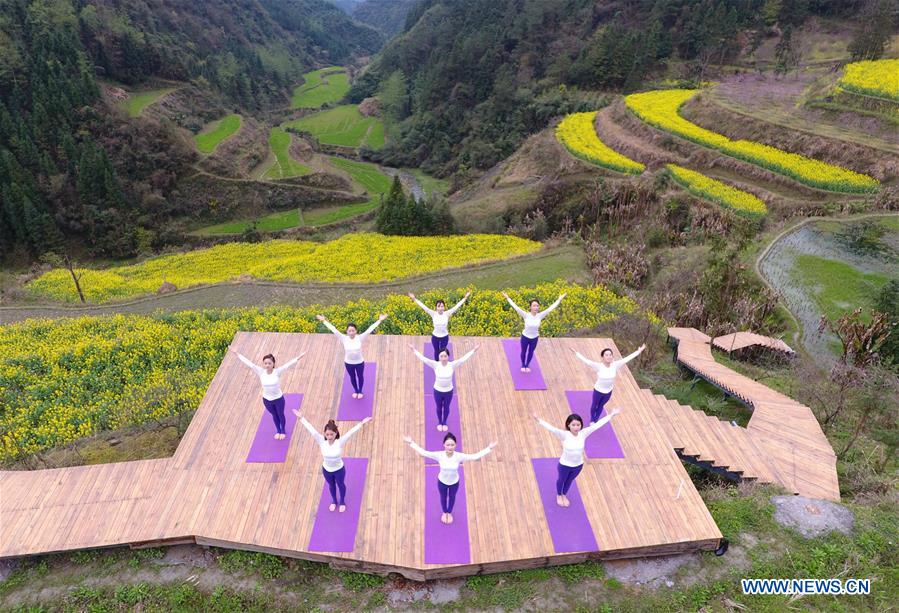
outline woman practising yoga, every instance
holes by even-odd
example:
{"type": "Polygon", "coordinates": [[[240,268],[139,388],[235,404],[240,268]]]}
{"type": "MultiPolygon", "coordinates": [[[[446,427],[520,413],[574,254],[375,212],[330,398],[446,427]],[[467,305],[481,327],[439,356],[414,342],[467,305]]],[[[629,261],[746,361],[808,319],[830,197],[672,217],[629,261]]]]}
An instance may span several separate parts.
{"type": "Polygon", "coordinates": [[[349,375],[354,392],[351,397],[359,399],[363,398],[364,370],[365,365],[361,349],[362,341],[378,327],[389,315],[381,314],[377,321],[361,334],[357,334],[357,326],[353,323],[347,324],[346,334],[339,332],[322,314],[315,317],[321,322],[335,335],[341,340],[345,351],[345,368],[349,375]]]}
{"type": "Polygon", "coordinates": [[[271,414],[276,430],[275,439],[282,440],[286,438],[285,400],[280,387],[280,374],[298,362],[306,352],[303,353],[289,361],[281,367],[275,368],[275,357],[271,354],[265,355],[262,360],[264,366],[259,366],[229,346],[228,351],[234,353],[245,364],[258,374],[262,387],[263,402],[266,410],[271,414]]]}
{"type": "Polygon", "coordinates": [[[456,439],[452,433],[447,433],[444,438],[444,450],[439,452],[428,451],[420,447],[408,436],[404,436],[403,440],[415,451],[421,456],[435,460],[439,463],[440,470],[437,483],[442,511],[441,522],[450,525],[453,521],[452,513],[459,484],[459,467],[461,462],[481,459],[497,446],[497,442],[492,442],[485,448],[474,454],[467,454],[455,451],[456,439]]]}
{"type": "Polygon", "coordinates": [[[524,319],[524,328],[521,337],[521,372],[530,372],[529,365],[533,357],[539,336],[539,327],[543,318],[559,306],[566,293],[562,293],[556,301],[543,311],[539,311],[540,305],[538,300],[532,299],[529,304],[529,312],[523,311],[504,291],[502,294],[510,304],[524,319]]]}
{"type": "Polygon", "coordinates": [[[598,420],[605,405],[611,397],[614,384],[618,369],[642,353],[646,347],[644,343],[633,353],[619,360],[614,360],[611,348],[604,348],[601,352],[601,362],[594,362],[575,351],[576,356],[583,362],[595,370],[597,374],[597,378],[594,387],[590,413],[590,420],[592,424],[598,420]]]}
{"type": "Polygon", "coordinates": [[[307,429],[319,445],[323,456],[322,473],[328,485],[332,501],[328,509],[333,512],[337,507],[342,514],[346,509],[345,499],[346,491],[345,481],[346,469],[342,457],[343,447],[352,435],[359,431],[363,425],[371,421],[373,417],[367,417],[355,425],[346,433],[342,439],[334,419],[329,420],[324,427],[322,435],[295,409],[294,414],[298,417],[303,426],[307,429]],[[339,500],[336,494],[339,489],[339,500]]]}
{"type": "Polygon", "coordinates": [[[423,303],[417,299],[413,293],[407,294],[417,305],[431,316],[433,323],[433,328],[431,340],[434,353],[433,352],[434,359],[437,359],[443,349],[447,348],[449,342],[448,325],[449,317],[459,309],[471,294],[470,290],[457,304],[447,311],[443,299],[437,301],[435,306],[436,310],[432,310],[423,303]]]}
{"type": "Polygon", "coordinates": [[[439,361],[432,360],[423,355],[414,346],[409,345],[419,360],[434,370],[435,376],[433,391],[436,407],[438,421],[437,430],[442,431],[448,431],[447,419],[449,415],[450,405],[453,395],[453,375],[456,368],[473,356],[479,345],[455,361],[449,361],[449,351],[445,348],[438,353],[439,361]]]}
{"type": "Polygon", "coordinates": [[[577,414],[570,414],[565,421],[566,430],[562,430],[555,427],[533,414],[539,425],[545,428],[562,441],[562,454],[558,466],[558,475],[556,483],[557,499],[557,505],[565,507],[571,506],[567,494],[571,485],[582,470],[584,462],[584,453],[586,440],[591,434],[610,421],[612,417],[621,411],[616,408],[611,411],[609,415],[585,428],[581,417],[577,414]]]}

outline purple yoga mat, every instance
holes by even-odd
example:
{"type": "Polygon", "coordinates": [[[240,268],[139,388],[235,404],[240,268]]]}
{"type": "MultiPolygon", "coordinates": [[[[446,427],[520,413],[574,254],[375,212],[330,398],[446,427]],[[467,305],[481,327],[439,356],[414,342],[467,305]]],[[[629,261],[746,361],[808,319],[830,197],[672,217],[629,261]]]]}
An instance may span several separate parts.
{"type": "MultiPolygon", "coordinates": [[[[425,409],[425,449],[432,450],[443,450],[443,439],[447,432],[436,430],[437,422],[436,407],[433,394],[425,394],[424,399],[425,409]]],[[[457,442],[456,451],[463,451],[459,409],[457,399],[455,392],[450,404],[450,411],[447,423],[449,428],[448,432],[452,433],[456,436],[457,442]]],[[[437,461],[430,459],[426,459],[426,463],[434,463],[437,461]]]]}
{"type": "Polygon", "coordinates": [[[284,395],[285,401],[285,424],[286,438],[281,440],[273,439],[276,431],[271,414],[263,408],[260,422],[246,460],[249,463],[276,463],[285,461],[292,435],[297,419],[293,413],[293,409],[299,410],[304,394],[293,393],[284,395]]]}
{"type": "Polygon", "coordinates": [[[343,385],[336,419],[346,421],[360,421],[366,417],[373,417],[373,407],[375,391],[375,382],[377,371],[377,364],[373,362],[366,362],[364,368],[363,399],[352,398],[353,389],[348,373],[344,371],[343,385]]]}
{"type": "Polygon", "coordinates": [[[345,500],[347,509],[343,514],[337,510],[329,512],[329,506],[332,502],[327,483],[322,476],[323,487],[309,544],[309,551],[330,552],[353,552],[360,514],[368,463],[368,458],[344,458],[345,470],[345,484],[347,488],[345,500]]]}
{"type": "MultiPolygon", "coordinates": [[[[432,394],[436,376],[434,370],[429,365],[422,363],[424,371],[424,386],[425,394],[432,394]]],[[[425,343],[423,354],[427,357],[430,357],[433,353],[433,346],[429,343],[425,343]]],[[[452,343],[449,343],[448,348],[451,353],[451,362],[453,358],[452,350],[453,351],[452,343]]],[[[455,377],[454,374],[452,380],[455,388],[455,377]]]]}
{"type": "MultiPolygon", "coordinates": [[[[588,458],[625,458],[624,453],[616,436],[612,422],[609,422],[588,437],[585,444],[585,453],[588,458]]],[[[590,407],[592,403],[592,390],[590,391],[565,391],[566,397],[572,412],[581,415],[585,422],[589,422],[590,416],[590,407]]],[[[606,407],[599,416],[603,418],[606,414],[606,407]]]]}
{"type": "Polygon", "coordinates": [[[569,507],[561,507],[556,502],[556,487],[558,458],[533,458],[532,462],[546,518],[556,553],[595,551],[599,549],[590,523],[578,490],[577,479],[571,486],[567,495],[571,503],[569,507]]]}
{"type": "Polygon", "coordinates": [[[536,352],[530,364],[531,372],[521,372],[520,344],[520,340],[516,339],[504,339],[502,342],[510,372],[514,385],[514,390],[546,390],[547,386],[543,378],[542,374],[536,354],[536,352]]]}
{"type": "Polygon", "coordinates": [[[425,466],[425,564],[470,564],[470,549],[465,491],[465,480],[462,467],[459,471],[460,481],[453,511],[453,524],[444,524],[440,521],[442,514],[437,481],[440,466],[425,466]]]}

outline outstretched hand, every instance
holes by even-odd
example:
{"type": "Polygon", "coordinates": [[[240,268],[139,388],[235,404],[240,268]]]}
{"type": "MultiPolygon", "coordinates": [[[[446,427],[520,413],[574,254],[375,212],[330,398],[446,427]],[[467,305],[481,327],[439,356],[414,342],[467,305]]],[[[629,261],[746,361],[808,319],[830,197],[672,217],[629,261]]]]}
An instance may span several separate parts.
{"type": "Polygon", "coordinates": [[[362,424],[366,424],[371,421],[373,420],[372,416],[366,416],[361,422],[362,424]]]}
{"type": "Polygon", "coordinates": [[[505,292],[501,292],[502,296],[506,298],[507,299],[509,298],[508,294],[505,292]]]}
{"type": "Polygon", "coordinates": [[[389,317],[387,313],[380,315],[379,320],[380,321],[382,321],[389,317]]]}
{"type": "Polygon", "coordinates": [[[316,319],[321,322],[327,321],[324,315],[320,314],[318,315],[316,315],[316,319]]]}
{"type": "Polygon", "coordinates": [[[622,413],[621,412],[620,408],[615,408],[610,411],[609,416],[610,417],[614,416],[620,413],[622,413]]]}
{"type": "Polygon", "coordinates": [[[567,296],[567,292],[560,294],[560,299],[563,299],[567,296]]]}
{"type": "Polygon", "coordinates": [[[488,448],[492,450],[493,449],[499,444],[497,443],[499,442],[495,441],[488,444],[488,448]]]}
{"type": "Polygon", "coordinates": [[[541,418],[535,413],[532,413],[532,416],[535,420],[540,421],[541,418]]]}
{"type": "Polygon", "coordinates": [[[646,343],[642,344],[641,345],[637,350],[641,352],[646,349],[646,343]]]}
{"type": "Polygon", "coordinates": [[[415,296],[414,293],[410,292],[407,294],[411,299],[415,300],[415,296]]]}
{"type": "Polygon", "coordinates": [[[409,436],[407,435],[403,437],[403,441],[408,444],[411,444],[412,442],[412,438],[409,436]]]}
{"type": "Polygon", "coordinates": [[[466,293],[464,297],[467,298],[470,296],[472,292],[470,291],[466,292],[466,293]]]}
{"type": "Polygon", "coordinates": [[[302,415],[300,411],[296,409],[292,409],[292,411],[298,419],[302,419],[302,415]]]}

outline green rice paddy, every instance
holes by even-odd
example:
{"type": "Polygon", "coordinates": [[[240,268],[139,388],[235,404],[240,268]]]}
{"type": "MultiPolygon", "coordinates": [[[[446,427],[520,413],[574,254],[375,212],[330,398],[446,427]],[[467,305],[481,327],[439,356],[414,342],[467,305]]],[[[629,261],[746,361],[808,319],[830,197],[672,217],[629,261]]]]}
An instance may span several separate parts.
{"type": "Polygon", "coordinates": [[[289,151],[292,137],[288,132],[276,127],[271,130],[269,138],[269,144],[276,159],[275,163],[267,169],[264,175],[265,179],[281,179],[308,174],[312,173],[312,169],[297,162],[290,156],[289,151]]]}
{"type": "Polygon", "coordinates": [[[207,155],[213,152],[219,144],[236,133],[240,129],[242,119],[240,115],[236,114],[231,114],[218,121],[209,129],[195,135],[194,140],[199,151],[207,155]]]}
{"type": "Polygon", "coordinates": [[[128,98],[120,103],[120,106],[127,112],[129,116],[134,118],[139,117],[145,108],[177,88],[166,88],[134,92],[130,92],[128,98]]]}
{"type": "Polygon", "coordinates": [[[291,108],[307,108],[318,109],[324,105],[337,102],[343,98],[350,89],[348,74],[340,67],[330,67],[303,74],[304,83],[294,89],[291,102],[291,108]]]}
{"type": "Polygon", "coordinates": [[[309,133],[322,143],[326,144],[356,148],[366,146],[372,149],[377,149],[383,146],[385,141],[384,124],[380,119],[373,117],[363,117],[358,110],[357,105],[344,105],[301,118],[283,125],[309,133]]]}

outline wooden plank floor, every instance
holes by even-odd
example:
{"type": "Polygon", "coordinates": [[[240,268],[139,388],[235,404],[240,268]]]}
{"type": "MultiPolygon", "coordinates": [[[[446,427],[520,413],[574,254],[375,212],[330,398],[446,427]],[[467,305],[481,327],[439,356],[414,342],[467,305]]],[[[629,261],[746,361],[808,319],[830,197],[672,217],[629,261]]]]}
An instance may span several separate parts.
{"type": "MultiPolygon", "coordinates": [[[[532,411],[560,426],[569,411],[564,391],[592,389],[593,373],[577,360],[572,350],[594,357],[607,345],[619,353],[611,339],[541,339],[537,353],[549,390],[533,392],[514,392],[500,338],[453,337],[458,355],[480,343],[481,349],[456,375],[464,449],[474,451],[497,439],[500,446],[490,455],[465,467],[471,553],[471,565],[425,565],[423,529],[425,490],[424,461],[402,442],[403,433],[424,441],[424,409],[422,367],[407,345],[421,346],[425,337],[375,335],[366,340],[365,358],[378,363],[374,417],[346,447],[345,456],[370,458],[354,552],[325,554],[307,551],[322,486],[320,451],[302,427],[293,435],[284,464],[247,464],[245,458],[263,413],[257,376],[230,354],[226,355],[173,458],[39,471],[0,473],[0,557],[187,538],[201,543],[256,550],[329,562],[337,566],[373,572],[397,572],[414,579],[465,575],[578,561],[716,548],[721,535],[642,392],[626,367],[621,370],[610,405],[624,411],[612,421],[626,458],[589,460],[578,482],[600,551],[556,556],[530,463],[533,457],[559,457],[559,441],[532,421],[532,411]]],[[[304,393],[302,412],[316,426],[336,415],[343,373],[342,348],[330,334],[237,333],[232,346],[254,360],[271,351],[282,362],[306,350],[309,354],[282,378],[283,391],[304,393]]]]}
{"type": "MultiPolygon", "coordinates": [[[[669,337],[677,340],[676,357],[678,362],[726,392],[738,398],[752,408],[753,413],[745,431],[752,446],[743,446],[745,464],[741,470],[750,470],[762,481],[779,483],[790,491],[810,497],[839,501],[840,493],[836,467],[836,456],[811,409],[804,405],[715,361],[708,341],[701,340],[701,333],[693,329],[668,328],[669,337]]],[[[711,453],[719,459],[727,454],[726,445],[722,445],[720,451],[712,448],[711,453]]],[[[737,437],[737,432],[722,428],[718,431],[724,436],[737,437]]],[[[712,445],[710,437],[703,440],[702,444],[712,445]]],[[[675,447],[683,446],[683,442],[672,441],[675,447]]]]}

